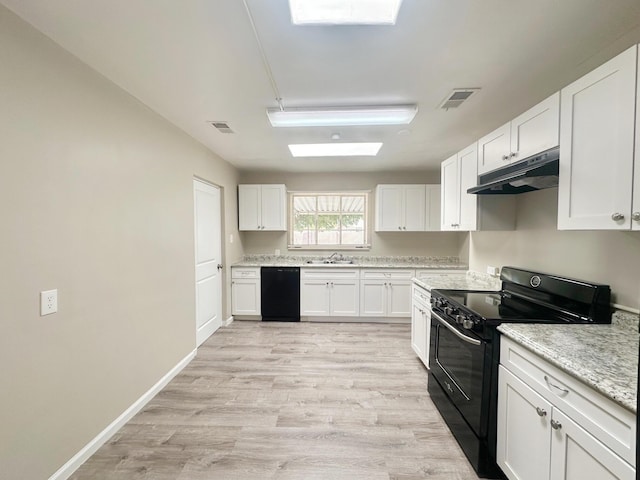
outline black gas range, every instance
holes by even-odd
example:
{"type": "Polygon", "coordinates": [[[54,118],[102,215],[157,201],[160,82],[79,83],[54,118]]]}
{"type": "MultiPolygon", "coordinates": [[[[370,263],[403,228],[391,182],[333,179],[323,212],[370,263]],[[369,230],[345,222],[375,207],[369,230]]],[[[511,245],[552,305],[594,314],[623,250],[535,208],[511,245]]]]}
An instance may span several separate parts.
{"type": "Polygon", "coordinates": [[[496,437],[497,395],[500,335],[495,328],[502,323],[611,323],[610,289],[607,285],[597,284],[505,266],[501,273],[502,289],[497,291],[451,290],[432,290],[431,295],[430,365],[428,390],[433,401],[479,476],[487,478],[504,478],[496,462],[496,437]]]}

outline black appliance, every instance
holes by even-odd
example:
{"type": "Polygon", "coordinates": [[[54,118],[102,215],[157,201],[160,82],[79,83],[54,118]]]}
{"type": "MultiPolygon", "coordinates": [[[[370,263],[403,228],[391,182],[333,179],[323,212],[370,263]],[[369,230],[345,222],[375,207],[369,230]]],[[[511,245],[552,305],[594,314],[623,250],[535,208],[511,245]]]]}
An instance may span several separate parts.
{"type": "Polygon", "coordinates": [[[516,194],[558,186],[559,164],[559,148],[556,147],[536,155],[505,166],[478,176],[478,186],[467,189],[468,194],[516,194]]]}
{"type": "Polygon", "coordinates": [[[498,291],[433,290],[431,294],[432,315],[431,319],[430,366],[428,388],[431,398],[479,476],[487,478],[504,478],[496,462],[496,430],[499,351],[500,336],[496,327],[502,323],[611,323],[610,286],[591,283],[504,266],[501,273],[502,288],[498,291]]]}
{"type": "Polygon", "coordinates": [[[261,267],[261,312],[263,321],[300,321],[300,271],[299,267],[261,267]]]}

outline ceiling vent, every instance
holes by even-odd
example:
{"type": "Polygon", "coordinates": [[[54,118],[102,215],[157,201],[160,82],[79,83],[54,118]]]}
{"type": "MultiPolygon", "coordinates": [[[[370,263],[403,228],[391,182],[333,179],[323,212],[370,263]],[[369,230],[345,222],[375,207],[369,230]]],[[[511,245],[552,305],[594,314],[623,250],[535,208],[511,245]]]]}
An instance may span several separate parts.
{"type": "Polygon", "coordinates": [[[231,134],[235,133],[229,126],[227,122],[219,121],[209,121],[208,123],[218,130],[219,132],[227,134],[231,134]]]}
{"type": "Polygon", "coordinates": [[[466,88],[462,89],[455,89],[449,94],[447,96],[443,102],[441,103],[440,108],[446,110],[459,107],[464,101],[468,99],[471,95],[480,90],[480,88],[466,88]]]}

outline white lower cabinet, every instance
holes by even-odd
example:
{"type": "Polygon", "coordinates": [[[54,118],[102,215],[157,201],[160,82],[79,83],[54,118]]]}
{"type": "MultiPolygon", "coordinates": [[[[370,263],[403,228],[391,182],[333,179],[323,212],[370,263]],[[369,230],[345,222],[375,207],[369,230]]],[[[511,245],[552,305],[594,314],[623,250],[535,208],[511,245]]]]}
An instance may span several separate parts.
{"type": "Polygon", "coordinates": [[[300,306],[302,316],[360,316],[359,308],[360,286],[359,281],[360,273],[358,269],[340,269],[310,268],[301,270],[300,306]]]}
{"type": "Polygon", "coordinates": [[[426,367],[429,368],[429,354],[430,332],[431,321],[430,298],[430,292],[414,284],[412,288],[411,342],[412,348],[426,367]]]}
{"type": "Polygon", "coordinates": [[[360,315],[364,317],[411,317],[411,289],[414,270],[363,270],[360,285],[360,315]]]}
{"type": "Polygon", "coordinates": [[[634,456],[635,452],[635,416],[590,388],[580,384],[542,359],[509,340],[503,338],[499,371],[497,434],[497,463],[510,480],[635,480],[634,456]]]}
{"type": "Polygon", "coordinates": [[[232,275],[231,286],[232,314],[235,316],[257,316],[261,315],[261,298],[260,267],[232,267],[231,271],[232,275]]]}

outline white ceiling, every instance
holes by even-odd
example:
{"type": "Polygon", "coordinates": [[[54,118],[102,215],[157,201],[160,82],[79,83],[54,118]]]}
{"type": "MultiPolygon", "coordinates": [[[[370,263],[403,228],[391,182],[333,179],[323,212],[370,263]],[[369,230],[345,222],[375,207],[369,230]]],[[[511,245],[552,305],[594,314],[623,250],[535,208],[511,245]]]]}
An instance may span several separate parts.
{"type": "Polygon", "coordinates": [[[420,111],[410,126],[275,129],[269,125],[264,109],[277,106],[243,0],[0,0],[1,2],[72,53],[238,168],[245,170],[320,171],[437,170],[441,161],[640,39],[640,0],[403,0],[396,27],[291,26],[287,0],[247,0],[285,107],[403,103],[417,103],[420,111]],[[378,157],[315,159],[292,158],[286,146],[290,143],[317,143],[329,141],[332,133],[341,133],[341,141],[384,141],[378,157]],[[436,108],[453,88],[479,87],[483,88],[456,110],[444,111],[436,108]],[[222,134],[206,123],[210,120],[227,121],[235,134],[222,134]],[[398,135],[399,130],[409,129],[410,135],[398,135]]]}

